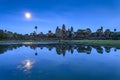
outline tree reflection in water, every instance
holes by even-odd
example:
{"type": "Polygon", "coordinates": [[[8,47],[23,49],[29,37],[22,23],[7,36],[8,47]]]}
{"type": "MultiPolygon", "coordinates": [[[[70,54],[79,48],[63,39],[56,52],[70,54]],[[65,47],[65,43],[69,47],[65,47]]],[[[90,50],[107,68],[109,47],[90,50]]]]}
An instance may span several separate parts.
{"type": "Polygon", "coordinates": [[[77,49],[78,53],[85,53],[90,54],[91,53],[92,47],[90,46],[85,46],[81,45],[83,46],[79,45],[77,49]]]}
{"type": "Polygon", "coordinates": [[[9,50],[17,49],[18,48],[24,45],[0,45],[0,54],[2,54],[9,50]]]}
{"type": "Polygon", "coordinates": [[[37,48],[41,49],[41,50],[45,47],[46,48],[50,51],[53,49],[55,49],[57,54],[60,55],[61,55],[65,56],[67,51],[71,53],[72,54],[73,54],[75,50],[79,53],[82,53],[91,54],[92,49],[95,49],[98,53],[103,54],[105,50],[106,53],[110,53],[110,52],[113,47],[115,52],[116,51],[120,49],[120,47],[105,46],[91,45],[86,45],[72,44],[33,44],[35,45],[32,44],[30,45],[0,45],[0,54],[2,54],[6,52],[7,50],[11,50],[16,49],[23,46],[28,47],[28,46],[36,52],[34,53],[36,57],[38,55],[38,51],[37,48]]]}
{"type": "Polygon", "coordinates": [[[93,46],[93,48],[95,48],[98,53],[103,54],[103,50],[102,46],[93,46]]]}
{"type": "MultiPolygon", "coordinates": [[[[30,45],[30,48],[34,50],[36,52],[34,53],[36,57],[38,54],[37,49],[37,45],[36,44],[34,45],[30,45]]],[[[26,44],[26,46],[27,46],[27,45],[26,44]]],[[[42,49],[42,48],[41,47],[41,49],[42,49]]]]}

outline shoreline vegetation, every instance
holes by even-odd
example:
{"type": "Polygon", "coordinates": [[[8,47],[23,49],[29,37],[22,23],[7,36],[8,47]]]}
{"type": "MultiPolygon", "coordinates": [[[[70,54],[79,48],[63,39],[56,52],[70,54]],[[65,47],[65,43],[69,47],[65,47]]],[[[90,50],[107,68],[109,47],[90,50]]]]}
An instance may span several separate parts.
{"type": "Polygon", "coordinates": [[[50,29],[46,34],[42,32],[38,32],[38,26],[36,26],[34,27],[34,31],[29,34],[23,34],[15,33],[10,31],[4,30],[0,30],[0,45],[7,44],[69,44],[67,45],[71,44],[75,44],[90,45],[95,45],[116,46],[120,46],[120,31],[117,31],[117,29],[115,29],[111,31],[110,29],[105,29],[104,31],[104,28],[102,26],[94,32],[89,28],[85,29],[78,29],[76,32],[72,26],[71,27],[70,29],[69,27],[67,31],[66,27],[64,23],[61,27],[57,26],[55,32],[52,32],[50,29]]]}
{"type": "Polygon", "coordinates": [[[13,40],[9,41],[5,40],[7,41],[0,41],[0,45],[14,44],[29,44],[27,45],[36,44],[75,44],[88,45],[95,45],[108,46],[116,46],[120,47],[120,40],[61,40],[60,42],[57,40],[47,40],[35,41],[29,40],[31,41],[27,40],[29,41],[17,41],[13,40]]]}
{"type": "Polygon", "coordinates": [[[2,41],[6,40],[27,41],[27,40],[36,41],[49,40],[53,40],[51,41],[56,40],[120,40],[120,31],[119,31],[116,29],[112,30],[108,29],[103,29],[105,28],[101,26],[101,27],[94,32],[89,28],[84,29],[80,29],[74,30],[75,29],[71,26],[70,28],[66,29],[66,27],[64,23],[61,27],[57,26],[54,32],[53,32],[50,30],[49,29],[47,33],[39,32],[38,31],[38,26],[36,26],[33,28],[33,32],[32,32],[28,34],[20,34],[18,33],[5,30],[1,30],[0,28],[0,40],[4,40],[2,41]]]}

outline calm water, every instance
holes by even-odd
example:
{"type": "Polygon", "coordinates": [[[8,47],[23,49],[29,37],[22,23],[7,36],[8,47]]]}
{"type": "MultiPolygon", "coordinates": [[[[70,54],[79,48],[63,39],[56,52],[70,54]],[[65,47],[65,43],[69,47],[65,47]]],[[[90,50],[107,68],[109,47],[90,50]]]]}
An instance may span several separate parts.
{"type": "Polygon", "coordinates": [[[0,45],[0,80],[120,80],[120,48],[115,47],[103,46],[95,46],[75,45],[55,45],[51,44],[53,45],[0,45]]]}

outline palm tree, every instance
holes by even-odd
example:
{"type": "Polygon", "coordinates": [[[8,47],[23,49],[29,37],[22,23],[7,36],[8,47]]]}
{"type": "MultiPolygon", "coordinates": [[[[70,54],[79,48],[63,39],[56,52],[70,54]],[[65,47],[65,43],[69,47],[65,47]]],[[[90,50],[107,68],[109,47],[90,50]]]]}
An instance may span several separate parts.
{"type": "Polygon", "coordinates": [[[36,26],[34,27],[36,31],[36,35],[37,33],[37,28],[39,27],[36,26]]]}
{"type": "Polygon", "coordinates": [[[47,34],[47,37],[51,39],[52,39],[53,35],[52,31],[50,29],[47,34]]]}
{"type": "Polygon", "coordinates": [[[116,30],[118,29],[114,29],[114,32],[118,31],[116,30]]]}
{"type": "Polygon", "coordinates": [[[103,34],[103,28],[102,26],[99,30],[98,28],[96,32],[97,36],[95,36],[101,38],[103,34]]]}
{"type": "Polygon", "coordinates": [[[34,27],[35,31],[33,32],[34,38],[35,40],[37,37],[37,28],[39,27],[36,26],[34,27]]]}
{"type": "Polygon", "coordinates": [[[117,29],[114,29],[113,35],[113,39],[116,40],[117,38],[117,31],[116,33],[117,29]]]}
{"type": "Polygon", "coordinates": [[[103,31],[103,26],[101,26],[101,31],[103,31]]]}

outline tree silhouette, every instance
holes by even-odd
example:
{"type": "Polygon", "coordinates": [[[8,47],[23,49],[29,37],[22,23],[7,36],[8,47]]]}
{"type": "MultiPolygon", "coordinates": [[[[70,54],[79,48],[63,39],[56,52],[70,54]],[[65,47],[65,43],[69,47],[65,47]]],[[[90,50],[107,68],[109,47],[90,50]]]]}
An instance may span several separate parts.
{"type": "Polygon", "coordinates": [[[49,29],[48,33],[44,34],[43,32],[39,32],[37,33],[38,26],[34,26],[34,30],[35,29],[32,33],[28,34],[21,34],[14,32],[14,33],[10,31],[4,30],[0,30],[0,40],[48,40],[46,39],[55,40],[59,40],[60,43],[60,40],[72,40],[70,39],[75,40],[82,40],[84,39],[97,40],[95,39],[99,40],[97,39],[103,40],[107,39],[116,40],[120,40],[120,31],[117,31],[117,29],[114,29],[114,31],[109,30],[111,29],[106,29],[104,32],[103,27],[100,27],[100,28],[95,31],[97,32],[91,32],[93,31],[89,28],[85,29],[76,29],[78,30],[74,31],[73,27],[71,27],[67,29],[66,28],[65,24],[63,24],[60,29],[57,25],[55,32],[55,33],[50,30],[49,29]]]}
{"type": "Polygon", "coordinates": [[[111,33],[110,29],[106,29],[104,33],[104,34],[107,40],[108,39],[109,39],[111,35],[111,33]]]}
{"type": "Polygon", "coordinates": [[[34,28],[36,31],[36,35],[37,33],[37,28],[39,27],[35,26],[34,28]]]}

